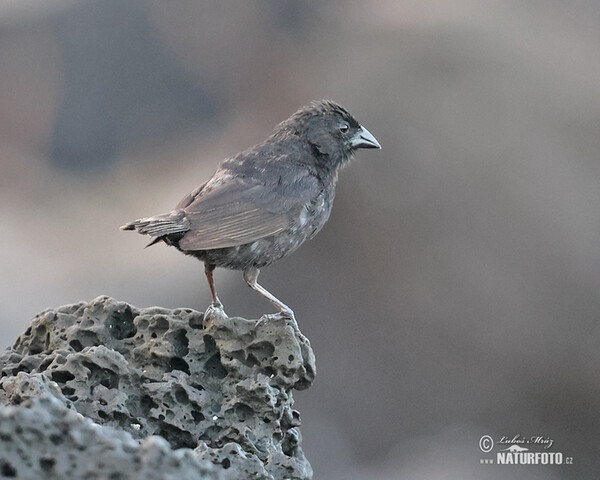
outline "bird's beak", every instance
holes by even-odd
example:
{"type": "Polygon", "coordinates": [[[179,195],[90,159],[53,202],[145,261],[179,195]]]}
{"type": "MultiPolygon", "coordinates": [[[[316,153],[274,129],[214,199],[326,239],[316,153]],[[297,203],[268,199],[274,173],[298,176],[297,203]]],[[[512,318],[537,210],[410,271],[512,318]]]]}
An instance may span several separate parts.
{"type": "Polygon", "coordinates": [[[376,148],[380,150],[381,146],[375,137],[365,128],[365,127],[361,126],[351,140],[350,143],[353,148],[376,148]]]}

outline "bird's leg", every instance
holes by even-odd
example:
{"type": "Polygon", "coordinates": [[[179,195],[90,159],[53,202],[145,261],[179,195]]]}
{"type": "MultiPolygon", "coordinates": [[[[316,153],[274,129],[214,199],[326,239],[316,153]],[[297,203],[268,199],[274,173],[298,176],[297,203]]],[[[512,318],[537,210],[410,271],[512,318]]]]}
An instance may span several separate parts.
{"type": "Polygon", "coordinates": [[[213,272],[216,266],[211,264],[205,263],[205,272],[209,285],[211,291],[212,299],[212,307],[218,308],[222,309],[224,307],[220,301],[217,296],[213,276],[213,272]]]}
{"type": "Polygon", "coordinates": [[[298,329],[292,309],[286,305],[269,292],[257,282],[260,271],[258,268],[252,268],[245,270],[243,274],[245,280],[252,289],[258,292],[266,298],[279,310],[279,314],[285,318],[291,319],[296,329],[298,329]]]}

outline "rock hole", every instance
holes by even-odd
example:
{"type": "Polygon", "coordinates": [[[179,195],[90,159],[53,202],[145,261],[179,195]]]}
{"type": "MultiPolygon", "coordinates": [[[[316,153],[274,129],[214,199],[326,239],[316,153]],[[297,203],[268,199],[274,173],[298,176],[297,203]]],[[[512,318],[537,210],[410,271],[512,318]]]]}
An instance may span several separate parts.
{"type": "Polygon", "coordinates": [[[253,344],[248,347],[248,350],[258,357],[264,361],[272,357],[275,349],[274,345],[271,343],[266,341],[262,341],[253,344]]]}
{"type": "Polygon", "coordinates": [[[247,357],[246,362],[247,366],[251,367],[258,366],[260,363],[258,359],[253,353],[249,353],[247,357]]]}
{"type": "Polygon", "coordinates": [[[83,351],[83,346],[79,340],[75,339],[69,343],[69,344],[72,349],[77,352],[80,352],[82,349],[83,351]]]}
{"type": "Polygon", "coordinates": [[[77,334],[77,339],[82,347],[82,349],[86,347],[91,347],[95,345],[100,345],[100,341],[97,334],[89,330],[80,330],[77,334]]]}
{"type": "Polygon", "coordinates": [[[159,407],[158,406],[158,404],[154,402],[152,398],[146,395],[141,398],[140,402],[141,408],[144,413],[144,416],[148,416],[149,413],[151,409],[159,407]]]}
{"type": "Polygon", "coordinates": [[[138,323],[138,328],[142,330],[146,330],[147,329],[149,325],[148,320],[144,319],[140,319],[137,323],[138,323]]]}
{"type": "Polygon", "coordinates": [[[156,315],[152,320],[150,328],[156,333],[161,335],[168,331],[170,325],[168,320],[164,316],[160,315],[156,315]]]}
{"type": "Polygon", "coordinates": [[[169,371],[178,370],[179,370],[186,373],[190,376],[190,370],[189,366],[185,360],[181,358],[176,357],[172,357],[169,361],[169,371]]]}
{"type": "Polygon", "coordinates": [[[30,370],[25,366],[19,366],[15,368],[14,368],[11,370],[12,374],[12,376],[17,376],[18,373],[22,371],[26,373],[30,373],[30,370]]]}
{"type": "Polygon", "coordinates": [[[201,412],[196,410],[192,410],[191,413],[192,416],[196,425],[205,420],[205,417],[201,412]]]}
{"type": "Polygon", "coordinates": [[[130,338],[134,336],[136,332],[136,329],[134,323],[134,314],[128,304],[122,312],[116,312],[107,319],[106,326],[112,337],[118,340],[126,338],[130,338]]]}
{"type": "Polygon", "coordinates": [[[71,372],[63,370],[56,370],[51,373],[52,380],[58,383],[65,383],[69,381],[74,379],[75,377],[71,372]]]}
{"type": "Polygon", "coordinates": [[[80,330],[77,335],[77,338],[82,346],[82,347],[99,345],[100,343],[97,335],[95,332],[88,330],[80,330]]]}
{"type": "Polygon", "coordinates": [[[195,448],[197,444],[192,435],[188,432],[171,425],[163,424],[161,429],[157,433],[168,441],[172,448],[176,449],[181,448],[195,448]]]}
{"type": "Polygon", "coordinates": [[[91,362],[83,361],[82,364],[91,372],[88,376],[88,383],[92,392],[96,385],[102,385],[109,389],[114,389],[118,388],[119,382],[119,377],[117,373],[108,369],[103,368],[91,362]]]}
{"type": "Polygon", "coordinates": [[[3,477],[8,477],[12,478],[17,476],[17,472],[15,468],[9,463],[7,462],[3,462],[1,466],[0,471],[3,477]]]}
{"type": "Polygon", "coordinates": [[[236,350],[232,352],[225,358],[234,359],[238,361],[243,364],[246,364],[246,356],[244,351],[242,350],[236,350]]]}
{"type": "Polygon", "coordinates": [[[247,405],[242,403],[236,403],[233,408],[235,414],[239,421],[243,422],[247,419],[253,417],[255,413],[254,409],[247,405]]]}
{"type": "Polygon", "coordinates": [[[224,469],[229,469],[231,465],[231,461],[227,458],[224,458],[221,463],[224,469]]]}
{"type": "Polygon", "coordinates": [[[295,452],[298,445],[298,437],[294,430],[291,430],[286,433],[281,442],[281,447],[284,454],[289,457],[293,457],[295,452]]]}
{"type": "Polygon", "coordinates": [[[36,355],[42,353],[43,349],[39,346],[32,343],[34,342],[31,342],[29,346],[29,353],[32,355],[36,355]]]}
{"type": "Polygon", "coordinates": [[[52,362],[53,359],[50,357],[48,357],[41,362],[38,368],[38,371],[42,372],[45,371],[52,362]]]}
{"type": "Polygon", "coordinates": [[[217,443],[217,439],[221,432],[221,428],[216,425],[212,425],[204,430],[204,433],[198,438],[205,441],[212,446],[217,443]]]}
{"type": "Polygon", "coordinates": [[[61,388],[62,393],[66,396],[71,396],[75,394],[75,389],[70,387],[65,386],[61,388]]]}
{"type": "Polygon", "coordinates": [[[220,354],[218,351],[208,359],[205,364],[205,369],[208,374],[214,377],[221,379],[227,377],[227,372],[225,368],[221,362],[220,354]]]}
{"type": "Polygon", "coordinates": [[[58,434],[51,434],[49,437],[50,441],[55,445],[60,445],[62,444],[64,440],[62,435],[58,434]]]}
{"type": "Polygon", "coordinates": [[[204,317],[202,313],[198,314],[196,314],[192,315],[189,319],[189,326],[194,329],[202,329],[203,327],[203,323],[204,317]]]}
{"type": "Polygon", "coordinates": [[[175,391],[175,398],[177,402],[184,405],[189,403],[189,398],[187,392],[182,388],[177,388],[175,391]]]}
{"type": "Polygon", "coordinates": [[[186,356],[189,352],[188,345],[189,347],[189,341],[187,337],[187,332],[181,328],[174,333],[172,343],[174,348],[174,352],[176,356],[182,357],[186,356]]]}
{"type": "Polygon", "coordinates": [[[217,349],[216,347],[216,343],[213,337],[209,335],[204,335],[203,337],[203,341],[205,345],[205,350],[208,352],[206,353],[211,352],[217,349]]]}
{"type": "Polygon", "coordinates": [[[290,354],[288,357],[288,359],[291,363],[293,361],[295,357],[294,356],[290,354]]]}
{"type": "Polygon", "coordinates": [[[129,416],[122,412],[116,411],[112,413],[112,417],[118,422],[120,423],[129,425],[131,422],[131,420],[129,416]]]}
{"type": "Polygon", "coordinates": [[[57,461],[53,458],[47,457],[42,457],[44,458],[40,458],[39,462],[41,469],[47,473],[48,473],[53,469],[56,462],[57,461]]]}

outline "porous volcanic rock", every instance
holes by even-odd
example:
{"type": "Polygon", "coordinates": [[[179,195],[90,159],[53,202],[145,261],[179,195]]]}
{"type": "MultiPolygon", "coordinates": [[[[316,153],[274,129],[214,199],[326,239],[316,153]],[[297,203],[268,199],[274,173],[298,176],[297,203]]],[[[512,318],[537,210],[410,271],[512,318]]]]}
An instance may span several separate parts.
{"type": "Polygon", "coordinates": [[[298,412],[293,409],[292,389],[303,389],[311,386],[315,373],[314,355],[306,338],[284,320],[265,317],[259,321],[227,316],[212,308],[206,316],[190,309],[138,308],[102,295],[89,303],[79,303],[45,311],[36,316],[12,348],[0,354],[0,403],[13,406],[0,408],[0,477],[41,478],[37,473],[53,466],[70,478],[112,478],[108,473],[127,458],[132,466],[131,476],[125,468],[116,469],[114,478],[154,478],[143,472],[148,469],[161,478],[288,479],[310,479],[312,470],[302,451],[298,412]],[[183,475],[188,467],[194,469],[196,477],[183,475]],[[60,431],[64,438],[56,446],[57,435],[51,431],[60,431]],[[81,450],[76,445],[80,438],[88,438],[81,450]],[[161,463],[166,465],[161,477],[161,463]],[[97,460],[107,454],[106,461],[97,460]]]}
{"type": "Polygon", "coordinates": [[[168,479],[205,480],[218,480],[222,478],[219,467],[205,461],[189,449],[172,450],[166,440],[158,436],[150,436],[139,442],[126,432],[106,426],[100,426],[65,406],[59,399],[52,396],[41,396],[25,401],[21,405],[0,408],[0,478],[11,478],[32,480],[49,479],[100,479],[123,480],[127,479],[162,480],[168,479]]]}

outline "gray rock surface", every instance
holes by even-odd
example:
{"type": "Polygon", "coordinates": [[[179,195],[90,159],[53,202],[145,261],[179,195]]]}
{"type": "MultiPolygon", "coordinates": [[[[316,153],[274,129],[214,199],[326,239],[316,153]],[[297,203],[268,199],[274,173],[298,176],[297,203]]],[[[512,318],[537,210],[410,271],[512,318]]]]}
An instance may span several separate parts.
{"type": "Polygon", "coordinates": [[[67,407],[58,399],[52,396],[32,398],[19,406],[11,406],[0,409],[0,478],[39,479],[51,478],[62,479],[102,479],[121,480],[135,478],[150,480],[178,479],[215,480],[222,478],[218,467],[205,461],[189,449],[172,450],[167,441],[158,436],[149,436],[140,443],[127,432],[107,426],[100,426],[67,407]]]}
{"type": "Polygon", "coordinates": [[[293,409],[292,389],[303,389],[311,386],[315,373],[315,362],[309,341],[284,321],[265,317],[262,321],[228,317],[213,309],[207,316],[189,309],[137,308],[107,297],[99,297],[89,303],[79,303],[45,311],[36,316],[12,348],[0,354],[0,403],[11,406],[0,408],[0,477],[42,478],[52,472],[59,478],[141,478],[310,479],[312,470],[302,451],[298,412],[293,409]]]}

